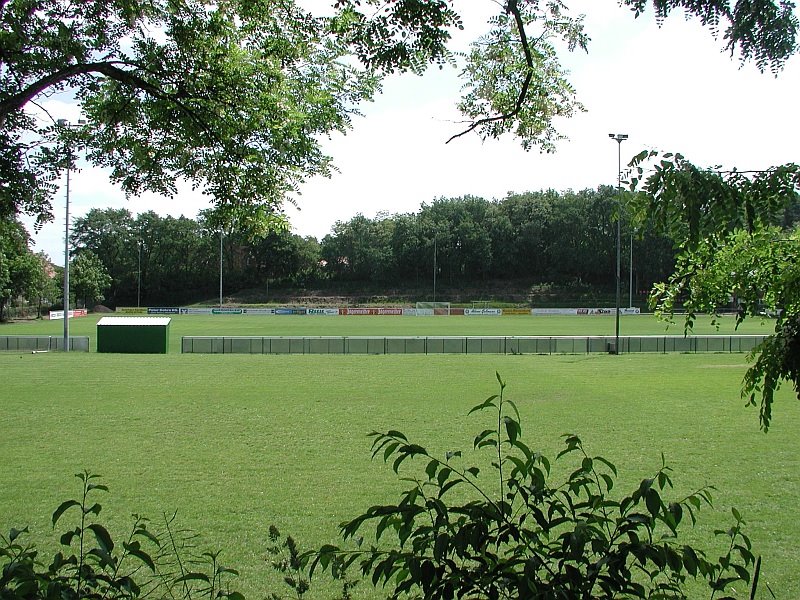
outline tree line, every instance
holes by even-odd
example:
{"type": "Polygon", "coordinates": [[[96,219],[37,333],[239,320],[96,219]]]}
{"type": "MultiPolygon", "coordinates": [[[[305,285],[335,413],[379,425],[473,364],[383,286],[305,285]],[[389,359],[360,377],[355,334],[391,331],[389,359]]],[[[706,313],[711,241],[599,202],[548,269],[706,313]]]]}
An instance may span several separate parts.
{"type": "MultiPolygon", "coordinates": [[[[522,280],[532,283],[581,283],[613,290],[616,254],[616,219],[619,203],[615,188],[601,187],[595,190],[557,192],[553,190],[512,194],[498,201],[471,196],[436,199],[415,213],[395,214],[379,213],[374,219],[359,214],[346,221],[338,221],[321,241],[279,229],[260,235],[236,227],[220,230],[210,213],[202,212],[197,219],[165,217],[149,212],[134,217],[127,209],[95,209],[75,220],[71,241],[76,257],[88,253],[96,256],[112,280],[104,295],[110,305],[157,305],[185,303],[217,296],[221,259],[225,294],[244,289],[299,288],[318,286],[417,288],[430,286],[434,271],[442,285],[456,287],[489,281],[522,280]]],[[[645,290],[672,273],[674,259],[671,241],[647,231],[633,231],[623,213],[623,280],[627,282],[631,233],[635,288],[645,290]]]]}

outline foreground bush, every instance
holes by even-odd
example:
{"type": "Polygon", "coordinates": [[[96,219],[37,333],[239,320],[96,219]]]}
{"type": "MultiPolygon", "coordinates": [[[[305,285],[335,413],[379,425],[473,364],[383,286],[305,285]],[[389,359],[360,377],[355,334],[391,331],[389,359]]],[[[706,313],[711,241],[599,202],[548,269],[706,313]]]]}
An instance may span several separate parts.
{"type": "Polygon", "coordinates": [[[147,518],[134,515],[130,533],[121,544],[115,543],[106,527],[97,520],[103,507],[93,499],[98,493],[107,491],[107,486],[97,483],[98,476],[86,472],[76,475],[82,482],[81,498],[64,501],[51,516],[54,529],[66,516],[73,516],[73,522],[59,537],[61,549],[49,563],[43,563],[34,547],[24,542],[28,529],[11,529],[8,537],[0,535],[0,600],[76,600],[82,598],[114,600],[154,597],[163,598],[244,600],[242,595],[229,589],[228,582],[237,572],[218,563],[219,553],[197,551],[194,543],[196,536],[191,532],[174,528],[175,515],[165,519],[159,530],[150,529],[147,518]]]}
{"type": "Polygon", "coordinates": [[[470,412],[492,411],[495,425],[474,437],[473,450],[491,453],[491,475],[486,483],[478,467],[466,465],[461,452],[449,452],[439,459],[398,431],[373,432],[372,454],[390,464],[396,473],[409,458],[424,461],[420,475],[402,477],[411,484],[396,504],[375,506],[340,527],[343,538],[359,543],[354,551],[330,545],[305,556],[311,576],[318,569],[340,571],[355,564],[374,585],[383,585],[393,599],[407,595],[428,598],[551,598],[574,599],[607,598],[686,598],[686,583],[696,579],[707,584],[711,599],[723,597],[735,584],[750,585],[755,560],[738,511],[733,510],[734,525],[728,530],[715,532],[726,539],[727,551],[715,561],[701,550],[679,541],[679,527],[688,520],[694,526],[697,509],[711,504],[710,488],[703,488],[681,499],[670,501],[664,495],[672,487],[671,469],[665,464],[631,492],[617,499],[611,496],[618,469],[603,457],[589,455],[577,435],[567,435],[556,461],[573,460],[565,478],[555,484],[550,480],[551,461],[523,443],[518,407],[504,396],[505,385],[498,374],[500,393],[473,408],[470,412]],[[365,549],[360,535],[375,533],[376,544],[365,549]],[[467,500],[453,500],[453,489],[460,489],[459,497],[467,500]]]}

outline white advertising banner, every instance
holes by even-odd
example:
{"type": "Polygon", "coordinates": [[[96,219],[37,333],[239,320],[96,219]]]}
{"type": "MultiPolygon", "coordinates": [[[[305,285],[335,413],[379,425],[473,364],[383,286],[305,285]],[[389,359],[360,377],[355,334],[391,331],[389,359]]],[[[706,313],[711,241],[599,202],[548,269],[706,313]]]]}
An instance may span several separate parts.
{"type": "MultiPolygon", "coordinates": [[[[67,318],[84,317],[88,315],[88,309],[76,309],[74,310],[70,310],[67,318]]],[[[64,316],[64,310],[58,311],[49,311],[49,320],[63,320],[64,316]]]]}
{"type": "Polygon", "coordinates": [[[306,314],[309,315],[335,316],[338,316],[340,312],[338,308],[308,308],[306,314]]]}
{"type": "Polygon", "coordinates": [[[464,316],[498,316],[502,315],[502,309],[496,308],[464,308],[464,316]]]}
{"type": "MultiPolygon", "coordinates": [[[[609,308],[549,308],[531,309],[531,315],[611,315],[616,313],[616,308],[613,307],[609,308]]],[[[620,314],[627,315],[640,314],[640,308],[620,308],[620,314]]]]}

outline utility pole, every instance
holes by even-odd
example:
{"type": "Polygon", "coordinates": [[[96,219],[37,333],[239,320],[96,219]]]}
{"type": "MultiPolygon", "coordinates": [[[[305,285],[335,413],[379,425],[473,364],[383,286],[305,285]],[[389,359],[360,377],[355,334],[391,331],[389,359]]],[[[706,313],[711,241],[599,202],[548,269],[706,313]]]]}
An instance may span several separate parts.
{"type": "Polygon", "coordinates": [[[616,230],[616,272],[615,283],[616,295],[615,342],[614,353],[619,355],[620,351],[619,343],[620,323],[620,301],[621,257],[621,228],[620,230],[621,206],[620,202],[621,194],[621,143],[628,138],[628,134],[612,133],[608,133],[609,137],[618,143],[618,175],[617,196],[618,204],[616,230]]]}

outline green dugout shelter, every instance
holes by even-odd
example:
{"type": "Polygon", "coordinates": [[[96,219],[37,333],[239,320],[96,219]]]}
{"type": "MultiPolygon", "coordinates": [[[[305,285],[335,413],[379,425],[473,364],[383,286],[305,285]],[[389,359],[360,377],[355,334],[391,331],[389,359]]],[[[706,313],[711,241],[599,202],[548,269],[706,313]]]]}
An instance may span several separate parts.
{"type": "Polygon", "coordinates": [[[97,353],[139,353],[166,354],[169,350],[169,327],[171,319],[167,317],[103,317],[97,323],[97,353]]]}

